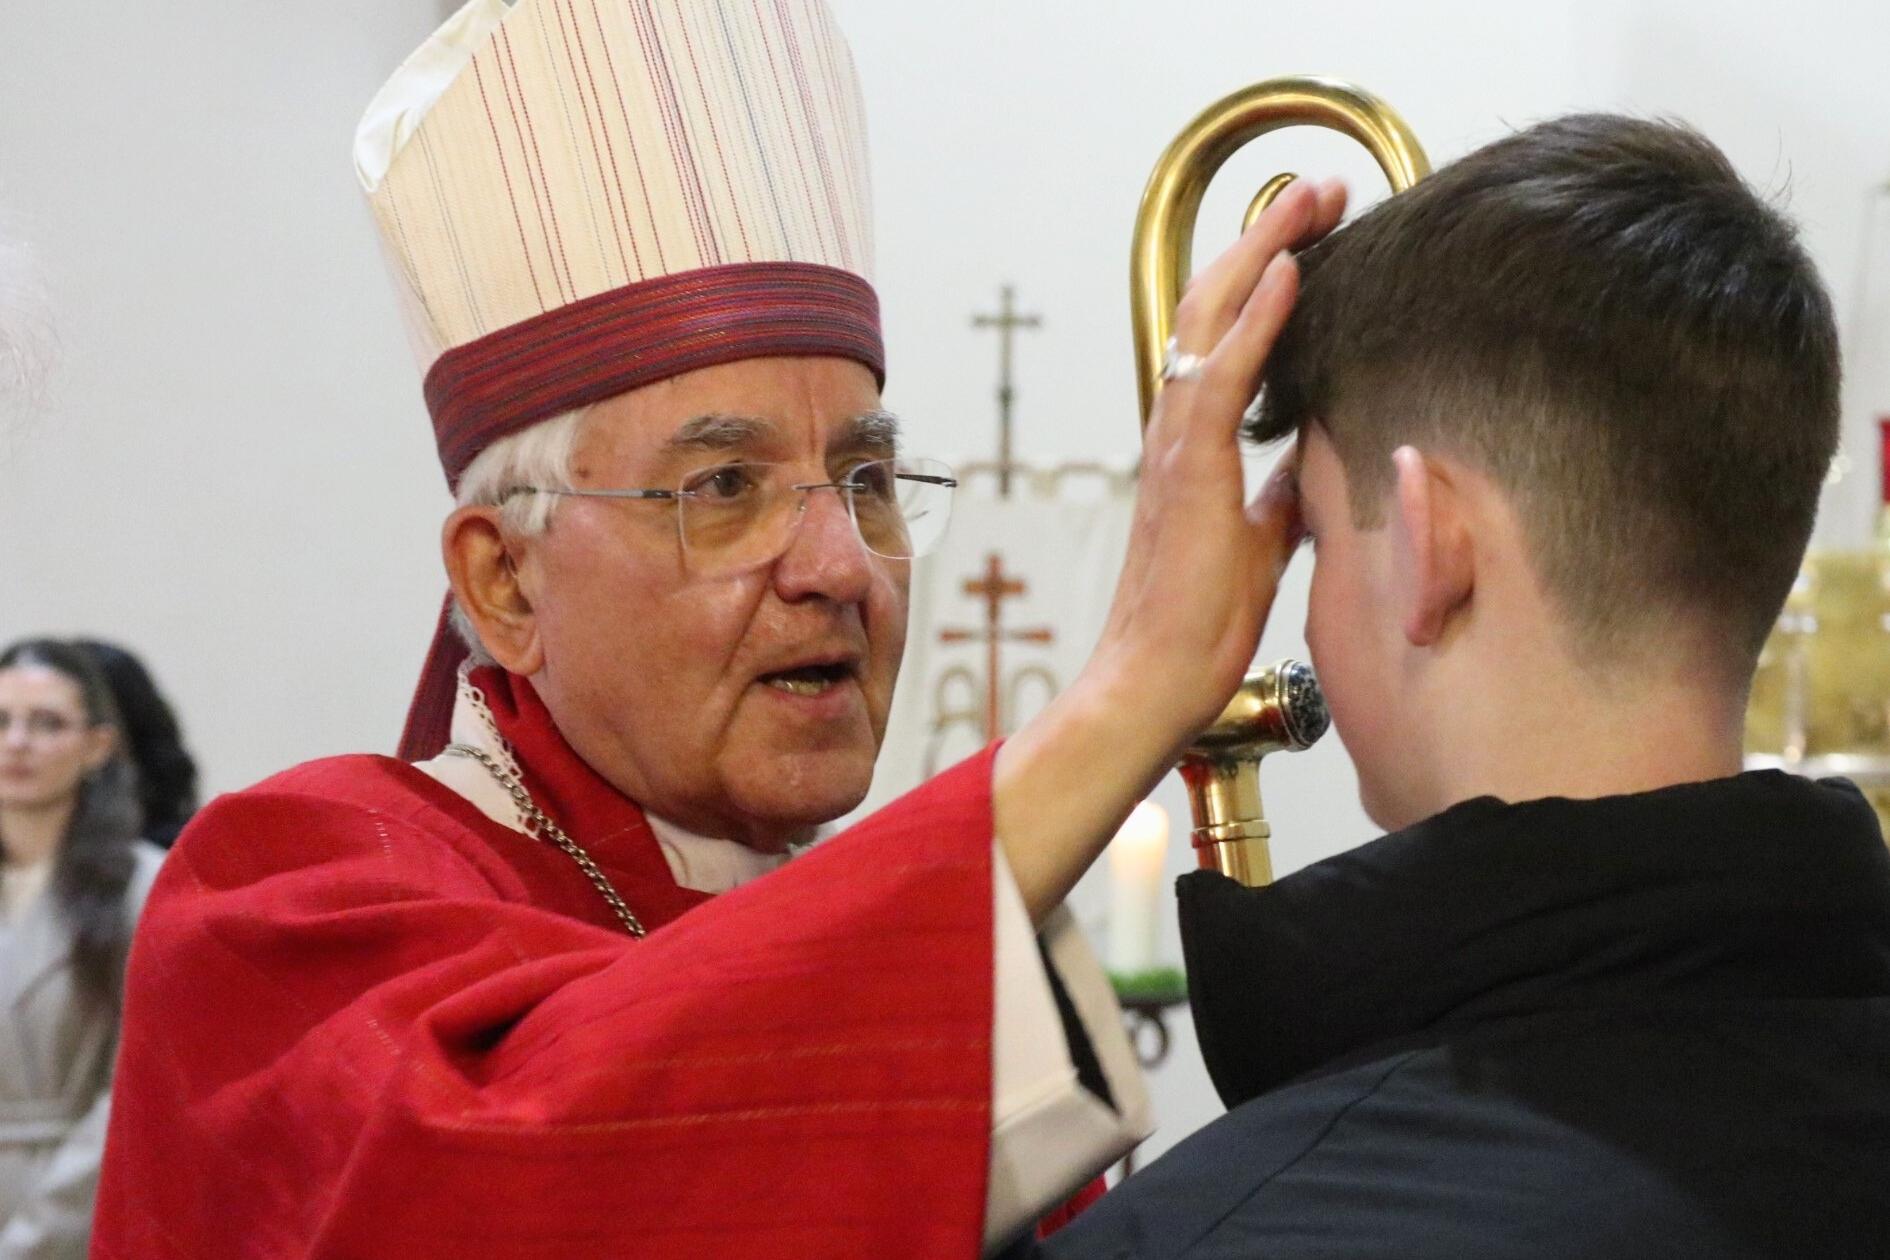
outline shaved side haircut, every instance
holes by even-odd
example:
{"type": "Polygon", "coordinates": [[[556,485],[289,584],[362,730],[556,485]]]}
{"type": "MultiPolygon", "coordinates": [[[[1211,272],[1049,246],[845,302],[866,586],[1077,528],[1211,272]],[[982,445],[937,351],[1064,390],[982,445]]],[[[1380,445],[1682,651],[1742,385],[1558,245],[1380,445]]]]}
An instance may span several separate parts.
{"type": "Polygon", "coordinates": [[[1724,651],[1726,675],[1743,686],[1800,565],[1839,432],[1840,353],[1830,300],[1791,222],[1742,180],[1725,156],[1700,134],[1676,123],[1592,114],[1550,120],[1487,145],[1386,201],[1301,256],[1302,295],[1269,365],[1262,399],[1246,433],[1261,442],[1317,425],[1345,467],[1355,524],[1368,529],[1384,522],[1395,448],[1406,443],[1471,463],[1513,496],[1536,569],[1585,659],[1608,660],[1651,646],[1678,617],[1724,651]]]}

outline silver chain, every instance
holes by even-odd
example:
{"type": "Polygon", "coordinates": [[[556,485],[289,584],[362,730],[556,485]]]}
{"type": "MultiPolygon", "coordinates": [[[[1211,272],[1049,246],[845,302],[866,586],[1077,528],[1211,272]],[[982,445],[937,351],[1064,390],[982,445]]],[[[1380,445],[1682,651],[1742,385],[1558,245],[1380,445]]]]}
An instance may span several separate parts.
{"type": "Polygon", "coordinates": [[[459,697],[471,710],[478,719],[490,742],[490,747],[506,772],[514,778],[522,779],[522,775],[510,744],[501,734],[483,692],[471,682],[469,672],[463,669],[458,676],[457,687],[459,697]]]}
{"type": "Polygon", "coordinates": [[[566,834],[532,799],[519,776],[485,750],[466,743],[453,743],[443,750],[447,754],[467,757],[480,763],[510,795],[519,814],[526,834],[552,844],[567,854],[595,887],[631,936],[642,940],[646,934],[645,929],[606,876],[586,851],[566,834]]]}

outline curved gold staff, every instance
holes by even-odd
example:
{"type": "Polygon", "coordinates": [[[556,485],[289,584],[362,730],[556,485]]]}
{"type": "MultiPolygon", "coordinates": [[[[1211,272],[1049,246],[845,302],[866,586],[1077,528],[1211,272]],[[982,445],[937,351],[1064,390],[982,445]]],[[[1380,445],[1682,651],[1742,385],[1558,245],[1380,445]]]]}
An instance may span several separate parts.
{"type": "MultiPolygon", "coordinates": [[[[1397,113],[1371,93],[1336,79],[1302,76],[1270,79],[1224,97],[1195,118],[1168,147],[1152,173],[1139,210],[1132,249],[1131,300],[1142,423],[1146,427],[1156,396],[1175,309],[1190,271],[1192,242],[1202,196],[1217,171],[1233,153],[1255,138],[1287,125],[1317,125],[1351,136],[1371,151],[1395,191],[1402,191],[1430,171],[1421,146],[1397,113]]],[[[1249,675],[1221,716],[1186,754],[1179,768],[1189,789],[1199,863],[1251,886],[1272,882],[1269,835],[1259,791],[1259,760],[1272,751],[1305,749],[1324,732],[1328,723],[1324,701],[1310,667],[1289,659],[1249,675]]],[[[1295,176],[1284,173],[1269,180],[1250,204],[1245,221],[1248,226],[1295,176]]]]}

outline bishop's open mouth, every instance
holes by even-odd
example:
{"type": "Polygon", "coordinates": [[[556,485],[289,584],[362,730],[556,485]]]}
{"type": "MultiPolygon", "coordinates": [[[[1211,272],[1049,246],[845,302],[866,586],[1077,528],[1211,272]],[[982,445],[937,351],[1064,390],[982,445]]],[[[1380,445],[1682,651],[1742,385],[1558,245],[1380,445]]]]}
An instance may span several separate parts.
{"type": "Polygon", "coordinates": [[[855,676],[855,666],[844,662],[806,665],[760,675],[758,680],[769,686],[794,695],[817,696],[855,676]]]}

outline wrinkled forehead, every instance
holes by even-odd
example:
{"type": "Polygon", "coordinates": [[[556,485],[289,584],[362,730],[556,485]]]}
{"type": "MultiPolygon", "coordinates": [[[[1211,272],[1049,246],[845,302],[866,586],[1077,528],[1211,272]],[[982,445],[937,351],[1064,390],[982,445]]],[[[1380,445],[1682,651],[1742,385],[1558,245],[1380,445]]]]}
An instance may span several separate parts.
{"type": "Polygon", "coordinates": [[[897,453],[900,440],[900,419],[881,405],[874,378],[855,364],[826,360],[765,360],[710,369],[620,395],[590,408],[579,438],[574,472],[644,473],[723,460],[821,463],[837,457],[887,458],[897,453]]]}
{"type": "Polygon", "coordinates": [[[890,456],[897,452],[900,426],[897,416],[881,407],[820,423],[785,421],[771,416],[728,413],[707,413],[682,422],[660,445],[664,451],[705,453],[749,459],[793,459],[807,450],[824,454],[867,454],[890,456]]]}

